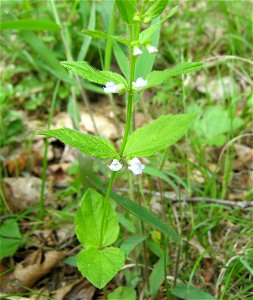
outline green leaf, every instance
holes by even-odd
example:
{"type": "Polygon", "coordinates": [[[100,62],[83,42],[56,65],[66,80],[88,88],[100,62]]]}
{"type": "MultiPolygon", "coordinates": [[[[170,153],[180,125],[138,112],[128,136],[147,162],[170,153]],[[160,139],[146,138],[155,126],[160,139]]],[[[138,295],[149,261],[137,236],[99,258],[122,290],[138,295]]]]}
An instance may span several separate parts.
{"type": "Polygon", "coordinates": [[[169,13],[169,14],[160,21],[152,25],[140,33],[139,37],[139,41],[141,45],[148,43],[153,35],[162,24],[171,17],[175,14],[178,8],[178,6],[175,6],[169,13]]]}
{"type": "Polygon", "coordinates": [[[144,17],[145,18],[147,18],[147,20],[144,19],[144,21],[148,21],[150,18],[151,20],[161,15],[165,8],[166,8],[168,1],[169,0],[156,0],[152,6],[145,12],[144,17]]]}
{"type": "Polygon", "coordinates": [[[193,63],[190,63],[184,62],[171,69],[167,69],[162,71],[153,71],[148,75],[146,79],[148,82],[147,87],[146,85],[145,89],[162,84],[163,82],[167,80],[171,77],[200,70],[203,66],[203,63],[199,62],[193,63]]]}
{"type": "Polygon", "coordinates": [[[57,129],[38,131],[38,134],[56,138],[65,144],[72,147],[76,148],[83,153],[101,158],[115,158],[119,157],[119,156],[114,147],[109,141],[103,138],[96,136],[89,135],[72,129],[66,128],[60,128],[62,129],[57,129]]]}
{"type": "Polygon", "coordinates": [[[150,289],[151,295],[152,296],[154,297],[158,291],[161,285],[164,278],[164,264],[165,260],[164,259],[164,255],[162,255],[159,260],[154,267],[150,275],[149,280],[150,289]]]}
{"type": "Polygon", "coordinates": [[[143,127],[138,129],[129,137],[124,151],[123,156],[128,157],[134,157],[149,156],[175,143],[184,135],[186,131],[190,126],[196,118],[196,114],[178,114],[180,115],[168,116],[162,116],[158,118],[158,119],[143,127]]]}
{"type": "Polygon", "coordinates": [[[60,29],[60,26],[57,24],[51,21],[47,20],[25,19],[20,19],[22,20],[17,20],[2,22],[0,22],[0,30],[41,30],[56,31],[60,29]]]}
{"type": "Polygon", "coordinates": [[[136,4],[136,0],[116,0],[116,5],[118,9],[120,16],[122,20],[129,24],[132,24],[134,21],[134,16],[136,12],[137,8],[136,4]]]}
{"type": "Polygon", "coordinates": [[[97,287],[97,288],[102,289],[118,272],[124,265],[125,259],[124,252],[117,248],[111,247],[102,250],[93,248],[86,249],[81,251],[78,255],[78,268],[81,273],[85,277],[97,287]]]}
{"type": "Polygon", "coordinates": [[[187,284],[182,283],[178,283],[172,293],[174,295],[180,298],[180,299],[191,300],[215,300],[216,298],[208,293],[201,290],[195,287],[186,285],[187,284]]]}
{"type": "MultiPolygon", "coordinates": [[[[140,206],[135,202],[130,200],[115,193],[111,193],[111,198],[114,200],[124,208],[130,212],[134,215],[139,219],[161,231],[168,236],[170,240],[176,243],[180,242],[180,238],[178,235],[175,231],[171,229],[170,225],[167,225],[162,222],[161,219],[144,207],[140,206]]],[[[91,179],[90,181],[93,185],[95,187],[103,193],[106,193],[106,189],[98,179],[94,180],[91,179]]]]}
{"type": "MultiPolygon", "coordinates": [[[[123,207],[127,210],[129,211],[139,219],[144,221],[146,223],[158,229],[168,236],[171,240],[172,241],[177,243],[180,239],[176,232],[171,229],[160,220],[160,218],[159,218],[144,207],[140,206],[135,202],[125,198],[117,194],[113,193],[112,192],[111,197],[113,199],[123,207]]],[[[100,188],[102,190],[103,190],[101,186],[100,188]]]]}
{"type": "Polygon", "coordinates": [[[126,256],[128,256],[135,247],[139,244],[146,239],[146,237],[141,235],[134,235],[132,236],[131,236],[127,239],[121,244],[120,249],[125,252],[126,256]]]}
{"type": "Polygon", "coordinates": [[[122,84],[126,87],[127,87],[127,83],[125,79],[120,75],[118,73],[114,73],[109,71],[101,71],[96,69],[91,66],[86,62],[78,62],[64,61],[60,64],[70,70],[76,74],[81,76],[85,79],[92,82],[103,85],[107,82],[113,82],[117,84],[122,84]]]}
{"type": "Polygon", "coordinates": [[[136,300],[136,293],[135,289],[128,287],[122,286],[117,288],[114,291],[108,295],[108,300],[136,300]]]}
{"type": "Polygon", "coordinates": [[[146,174],[148,174],[152,176],[160,178],[166,182],[172,187],[174,191],[178,191],[178,188],[176,184],[163,172],[154,168],[155,167],[149,166],[145,166],[144,170],[142,171],[146,174]]]}
{"type": "Polygon", "coordinates": [[[118,65],[123,75],[127,78],[129,77],[129,68],[128,59],[126,55],[120,46],[115,42],[113,45],[113,52],[116,59],[118,65]]]}
{"type": "MultiPolygon", "coordinates": [[[[152,71],[156,55],[150,55],[150,54],[145,47],[141,50],[143,51],[142,55],[138,56],[136,61],[135,70],[135,79],[137,79],[139,77],[145,78],[148,74],[152,71]]],[[[156,27],[156,29],[153,34],[150,41],[152,45],[158,48],[160,35],[160,25],[156,27]]],[[[160,19],[158,18],[154,20],[153,20],[152,24],[156,21],[160,19]]]]}
{"type": "Polygon", "coordinates": [[[88,189],[84,195],[82,199],[79,207],[77,211],[75,226],[75,230],[78,238],[81,243],[86,247],[90,247],[99,248],[104,247],[110,245],[117,239],[119,231],[119,226],[117,217],[109,201],[106,201],[99,193],[92,189],[88,189]]]}
{"type": "Polygon", "coordinates": [[[121,43],[125,45],[129,45],[130,44],[128,40],[120,36],[113,36],[109,35],[102,31],[98,30],[83,30],[82,32],[87,35],[94,38],[98,38],[107,39],[121,43]]]}
{"type": "MultiPolygon", "coordinates": [[[[90,36],[85,36],[83,40],[83,42],[77,57],[77,61],[82,61],[84,60],[86,56],[92,40],[90,36]]],[[[96,26],[96,3],[94,0],[91,4],[90,11],[90,15],[89,19],[88,28],[90,30],[94,30],[96,26]]]]}
{"type": "Polygon", "coordinates": [[[0,250],[1,248],[0,255],[0,259],[11,256],[15,254],[22,242],[22,238],[21,233],[20,233],[18,224],[15,220],[11,219],[6,221],[5,221],[1,227],[0,228],[0,250]]]}

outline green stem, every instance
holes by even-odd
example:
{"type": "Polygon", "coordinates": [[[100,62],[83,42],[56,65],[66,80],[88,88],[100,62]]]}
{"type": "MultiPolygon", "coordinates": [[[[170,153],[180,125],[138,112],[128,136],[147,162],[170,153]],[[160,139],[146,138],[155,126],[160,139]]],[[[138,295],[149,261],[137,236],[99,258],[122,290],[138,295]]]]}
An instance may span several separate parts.
{"type": "Polygon", "coordinates": [[[107,190],[106,195],[106,200],[109,200],[113,184],[114,181],[116,177],[116,172],[113,171],[111,175],[107,190]]]}
{"type": "MultiPolygon", "coordinates": [[[[47,159],[49,142],[48,144],[48,138],[46,138],[45,143],[45,147],[43,159],[42,179],[42,182],[40,194],[40,199],[39,208],[40,206],[39,213],[39,218],[40,220],[44,218],[45,214],[45,205],[44,200],[46,179],[46,175],[48,162],[47,159]]],[[[60,82],[61,81],[58,81],[55,88],[53,95],[51,104],[50,109],[48,123],[48,129],[50,129],[51,123],[53,116],[56,101],[56,97],[57,95],[60,82]]]]}

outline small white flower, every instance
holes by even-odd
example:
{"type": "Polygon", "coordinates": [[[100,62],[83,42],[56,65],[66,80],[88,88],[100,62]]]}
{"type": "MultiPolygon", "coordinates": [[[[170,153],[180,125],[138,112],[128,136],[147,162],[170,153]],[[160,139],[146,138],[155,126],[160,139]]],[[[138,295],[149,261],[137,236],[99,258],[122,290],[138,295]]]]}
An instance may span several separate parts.
{"type": "Polygon", "coordinates": [[[139,48],[135,46],[133,51],[133,55],[136,56],[138,56],[142,54],[142,50],[139,48]]]}
{"type": "Polygon", "coordinates": [[[114,160],[112,162],[110,166],[109,164],[108,166],[111,171],[118,171],[122,168],[123,164],[119,164],[121,163],[116,159],[112,159],[114,160]]]}
{"type": "Polygon", "coordinates": [[[135,81],[137,82],[132,82],[132,86],[138,91],[141,91],[147,84],[147,80],[145,80],[141,77],[140,77],[135,81]]]}
{"type": "Polygon", "coordinates": [[[142,171],[145,167],[146,166],[142,164],[138,158],[134,158],[129,162],[130,166],[127,168],[132,171],[134,175],[138,175],[142,174],[142,171]]]}
{"type": "Polygon", "coordinates": [[[147,49],[150,54],[153,54],[158,52],[158,50],[155,46],[149,45],[148,44],[147,49]]]}
{"type": "Polygon", "coordinates": [[[103,87],[105,93],[118,93],[120,89],[119,85],[118,85],[113,82],[107,82],[105,87],[103,87]]]}

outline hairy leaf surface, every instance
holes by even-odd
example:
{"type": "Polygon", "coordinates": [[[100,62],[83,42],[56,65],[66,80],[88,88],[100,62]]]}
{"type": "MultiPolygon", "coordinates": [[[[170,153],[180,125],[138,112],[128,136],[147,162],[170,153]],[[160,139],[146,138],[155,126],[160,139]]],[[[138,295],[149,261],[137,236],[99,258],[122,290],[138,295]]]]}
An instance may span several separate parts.
{"type": "Polygon", "coordinates": [[[156,120],[145,126],[136,130],[129,138],[124,151],[123,156],[128,157],[136,157],[149,156],[175,143],[184,135],[186,131],[196,118],[196,114],[178,114],[180,115],[168,116],[161,116],[156,120]]]}
{"type": "Polygon", "coordinates": [[[107,140],[103,138],[96,136],[89,135],[72,129],[66,128],[59,129],[54,129],[50,130],[38,131],[38,134],[56,138],[62,142],[67,145],[75,148],[84,153],[89,155],[94,156],[101,158],[117,158],[118,155],[113,145],[107,140]]]}
{"type": "Polygon", "coordinates": [[[85,61],[81,62],[64,61],[60,64],[70,70],[76,74],[81,76],[85,79],[91,82],[104,85],[107,82],[113,82],[117,84],[122,84],[126,86],[127,88],[127,83],[125,79],[120,74],[108,71],[101,71],[96,69],[91,66],[86,62],[85,61]]]}
{"type": "Polygon", "coordinates": [[[167,80],[171,77],[200,70],[203,66],[203,63],[199,62],[190,63],[186,62],[184,62],[171,69],[167,69],[162,71],[153,71],[148,75],[146,79],[148,82],[147,87],[146,85],[145,89],[148,88],[162,84],[163,82],[167,80]]]}

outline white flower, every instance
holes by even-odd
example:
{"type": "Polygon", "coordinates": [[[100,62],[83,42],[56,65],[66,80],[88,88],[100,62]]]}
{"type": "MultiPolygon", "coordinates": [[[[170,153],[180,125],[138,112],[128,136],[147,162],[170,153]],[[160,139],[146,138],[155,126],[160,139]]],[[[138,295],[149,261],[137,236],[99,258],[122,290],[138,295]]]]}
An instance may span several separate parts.
{"type": "Polygon", "coordinates": [[[138,158],[134,158],[129,162],[130,166],[127,168],[132,171],[134,175],[138,175],[142,174],[142,171],[145,167],[146,166],[142,164],[138,158]]]}
{"type": "Polygon", "coordinates": [[[150,54],[153,54],[158,52],[158,50],[155,46],[149,45],[148,44],[147,49],[150,54]]]}
{"type": "Polygon", "coordinates": [[[105,87],[103,87],[105,93],[118,93],[120,89],[119,85],[118,85],[113,82],[107,82],[105,87]]]}
{"type": "Polygon", "coordinates": [[[113,159],[112,163],[110,163],[112,164],[108,166],[111,171],[118,171],[122,168],[123,164],[119,164],[121,163],[116,159],[113,159]]]}
{"type": "Polygon", "coordinates": [[[147,84],[147,80],[145,80],[141,77],[140,77],[135,81],[137,82],[132,82],[132,86],[138,91],[141,91],[147,84]]]}
{"type": "Polygon", "coordinates": [[[142,50],[139,48],[135,46],[133,51],[133,55],[136,56],[138,56],[142,54],[142,50]]]}

